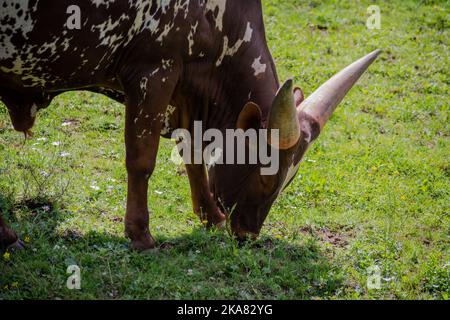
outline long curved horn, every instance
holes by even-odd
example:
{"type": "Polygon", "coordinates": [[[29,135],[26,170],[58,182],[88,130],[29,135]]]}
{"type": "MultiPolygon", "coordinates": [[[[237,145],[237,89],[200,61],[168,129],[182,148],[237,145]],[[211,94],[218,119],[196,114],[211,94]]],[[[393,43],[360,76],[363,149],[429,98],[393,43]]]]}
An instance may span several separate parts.
{"type": "Polygon", "coordinates": [[[268,130],[279,129],[279,144],[270,141],[270,130],[269,133],[269,143],[276,148],[284,150],[292,147],[300,140],[300,126],[297,117],[297,110],[295,104],[293,92],[293,80],[289,79],[282,85],[277,93],[272,105],[269,117],[268,126],[268,130]]]}
{"type": "Polygon", "coordinates": [[[301,137],[302,140],[296,154],[292,165],[288,170],[282,189],[286,188],[293,179],[296,174],[303,156],[307,150],[309,145],[315,140],[337,106],[356,82],[382,51],[376,50],[345,68],[321,86],[310,96],[299,105],[297,109],[298,122],[300,123],[301,137]]]}
{"type": "Polygon", "coordinates": [[[306,119],[311,126],[319,126],[317,132],[311,133],[310,142],[316,138],[338,105],[348,92],[381,52],[380,50],[376,50],[353,63],[341,71],[321,86],[298,107],[298,116],[300,123],[306,119]]]}

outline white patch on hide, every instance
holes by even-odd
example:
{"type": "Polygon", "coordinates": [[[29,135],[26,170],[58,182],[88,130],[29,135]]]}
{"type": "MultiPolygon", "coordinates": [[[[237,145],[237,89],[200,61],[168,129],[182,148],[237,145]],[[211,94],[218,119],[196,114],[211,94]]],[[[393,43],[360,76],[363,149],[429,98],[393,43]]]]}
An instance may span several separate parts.
{"type": "Polygon", "coordinates": [[[257,76],[263,73],[265,73],[267,66],[266,64],[262,64],[261,61],[261,56],[257,58],[253,61],[252,67],[254,70],[254,76],[257,76]]]}
{"type": "Polygon", "coordinates": [[[230,56],[231,57],[235,55],[243,44],[251,41],[252,37],[253,30],[251,27],[250,21],[249,23],[248,21],[246,31],[243,39],[238,39],[234,45],[230,47],[229,46],[229,40],[227,36],[224,36],[223,52],[217,61],[216,64],[217,67],[221,65],[223,61],[223,60],[226,56],[230,56]]]}
{"type": "Polygon", "coordinates": [[[164,126],[160,133],[163,135],[168,134],[170,129],[170,119],[173,113],[175,112],[176,108],[173,106],[169,105],[166,110],[165,115],[164,113],[163,124],[164,126]]]}
{"type": "Polygon", "coordinates": [[[196,24],[192,25],[191,28],[190,32],[188,36],[189,48],[189,55],[192,55],[193,53],[193,47],[195,43],[194,40],[194,36],[196,32],[198,26],[198,22],[197,20],[196,24]]]}
{"type": "Polygon", "coordinates": [[[33,119],[36,115],[38,110],[37,109],[37,105],[35,104],[33,104],[30,110],[30,115],[33,119]]]}
{"type": "Polygon", "coordinates": [[[17,48],[13,45],[12,40],[13,36],[17,33],[21,34],[26,39],[28,39],[28,34],[34,29],[34,22],[31,18],[31,13],[36,10],[37,2],[34,8],[30,8],[29,0],[24,0],[22,1],[2,1],[2,6],[0,12],[0,21],[4,21],[9,18],[13,18],[14,22],[13,24],[0,24],[0,33],[4,37],[1,45],[0,46],[0,60],[4,60],[12,58],[15,56],[20,48],[17,48]],[[6,32],[7,28],[13,31],[8,34],[6,32]],[[17,13],[22,10],[22,15],[19,17],[17,13]],[[7,6],[3,8],[3,4],[7,6]]]}
{"type": "Polygon", "coordinates": [[[226,5],[227,1],[225,0],[207,0],[206,7],[207,10],[212,12],[214,16],[216,27],[220,31],[224,30],[223,29],[223,19],[226,8],[226,5]]]}

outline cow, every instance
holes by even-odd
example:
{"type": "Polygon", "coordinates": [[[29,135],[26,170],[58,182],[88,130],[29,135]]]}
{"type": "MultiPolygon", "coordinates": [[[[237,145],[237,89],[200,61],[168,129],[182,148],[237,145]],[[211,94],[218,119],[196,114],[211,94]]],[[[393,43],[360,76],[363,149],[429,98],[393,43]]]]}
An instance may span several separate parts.
{"type": "MultiPolygon", "coordinates": [[[[205,163],[186,164],[194,212],[210,226],[222,227],[226,221],[238,240],[257,238],[272,204],[292,180],[309,145],[316,139],[338,104],[381,51],[376,50],[342,70],[306,99],[291,78],[280,85],[274,62],[266,41],[261,0],[255,0],[26,0],[0,0],[0,96],[9,113],[14,129],[29,136],[39,110],[47,107],[55,96],[67,91],[86,90],[103,94],[125,105],[125,139],[128,182],[125,221],[125,234],[131,241],[131,249],[144,252],[156,246],[149,229],[148,184],[153,171],[161,136],[169,139],[174,130],[182,128],[194,134],[193,123],[201,120],[205,129],[214,128],[223,132],[228,129],[263,129],[278,130],[277,143],[268,138],[269,147],[279,153],[279,169],[275,175],[261,175],[262,163],[237,165],[221,164],[207,167],[205,163]]],[[[3,247],[22,247],[21,241],[0,217],[0,242],[3,247]]]]}

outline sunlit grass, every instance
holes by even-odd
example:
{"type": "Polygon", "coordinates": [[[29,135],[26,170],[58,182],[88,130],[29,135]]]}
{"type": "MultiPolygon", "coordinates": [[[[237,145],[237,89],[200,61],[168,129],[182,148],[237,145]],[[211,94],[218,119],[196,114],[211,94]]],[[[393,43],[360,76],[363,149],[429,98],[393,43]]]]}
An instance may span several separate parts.
{"type": "Polygon", "coordinates": [[[12,131],[5,107],[0,107],[0,211],[27,244],[27,250],[0,256],[0,298],[103,298],[151,298],[334,299],[339,298],[448,299],[450,294],[449,95],[448,5],[443,1],[399,1],[381,2],[382,30],[368,30],[365,25],[369,1],[326,1],[266,0],[264,6],[268,41],[282,79],[292,76],[307,95],[338,70],[376,48],[383,49],[383,54],[340,106],[317,142],[309,151],[296,179],[273,207],[259,241],[240,248],[226,233],[205,230],[192,212],[187,178],[169,159],[173,142],[163,141],[150,188],[151,230],[160,248],[147,256],[129,252],[123,233],[126,186],[123,133],[124,107],[102,96],[84,92],[67,93],[56,98],[50,107],[39,115],[34,138],[24,144],[22,135],[12,131]],[[66,288],[66,267],[73,263],[82,269],[82,289],[74,292],[66,288]],[[379,266],[382,278],[380,290],[367,290],[368,267],[379,266]]]}

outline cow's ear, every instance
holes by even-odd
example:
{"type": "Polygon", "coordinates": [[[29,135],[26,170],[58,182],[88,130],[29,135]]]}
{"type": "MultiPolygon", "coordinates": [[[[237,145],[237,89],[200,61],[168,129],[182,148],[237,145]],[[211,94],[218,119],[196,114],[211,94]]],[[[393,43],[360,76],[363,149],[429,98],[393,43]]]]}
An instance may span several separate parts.
{"type": "Polygon", "coordinates": [[[298,87],[295,87],[294,90],[294,98],[296,107],[299,107],[300,105],[304,100],[304,94],[302,90],[298,87]]]}
{"type": "Polygon", "coordinates": [[[260,107],[256,104],[252,102],[248,102],[244,107],[241,112],[238,118],[236,125],[237,129],[241,129],[245,131],[249,129],[258,129],[261,127],[262,115],[260,107]]]}

